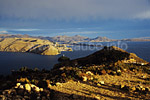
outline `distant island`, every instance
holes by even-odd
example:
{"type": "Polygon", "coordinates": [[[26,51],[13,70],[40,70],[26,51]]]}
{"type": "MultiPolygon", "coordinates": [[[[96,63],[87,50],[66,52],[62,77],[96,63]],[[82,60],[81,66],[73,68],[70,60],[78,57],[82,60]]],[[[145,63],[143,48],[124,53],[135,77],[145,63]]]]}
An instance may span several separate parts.
{"type": "Polygon", "coordinates": [[[72,49],[67,47],[63,44],[54,43],[49,41],[50,40],[44,40],[36,38],[26,37],[11,37],[13,36],[9,37],[0,38],[0,51],[11,52],[26,52],[38,54],[45,55],[57,55],[61,53],[61,51],[72,51],[72,49]]]}

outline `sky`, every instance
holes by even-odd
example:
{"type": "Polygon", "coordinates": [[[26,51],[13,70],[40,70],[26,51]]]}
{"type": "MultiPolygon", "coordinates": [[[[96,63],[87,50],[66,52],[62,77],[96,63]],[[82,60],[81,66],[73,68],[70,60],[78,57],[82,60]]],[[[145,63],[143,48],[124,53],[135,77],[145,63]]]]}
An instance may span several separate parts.
{"type": "Polygon", "coordinates": [[[0,0],[0,34],[25,34],[37,36],[47,36],[66,35],[70,36],[77,35],[92,37],[100,36],[104,37],[105,36],[112,39],[134,38],[143,37],[150,37],[150,0],[0,0]]]}

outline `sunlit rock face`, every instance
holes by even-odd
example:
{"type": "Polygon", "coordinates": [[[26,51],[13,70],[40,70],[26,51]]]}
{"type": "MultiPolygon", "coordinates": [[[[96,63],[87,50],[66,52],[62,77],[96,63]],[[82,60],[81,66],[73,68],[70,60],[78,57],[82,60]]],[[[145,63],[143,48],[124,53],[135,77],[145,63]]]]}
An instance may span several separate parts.
{"type": "MultiPolygon", "coordinates": [[[[45,40],[33,38],[3,38],[5,39],[0,39],[0,51],[13,52],[27,52],[39,54],[44,55],[55,55],[59,54],[62,50],[61,47],[58,46],[48,40],[45,40]]],[[[63,51],[65,51],[69,49],[70,48],[64,47],[62,48],[64,48],[63,51]]]]}

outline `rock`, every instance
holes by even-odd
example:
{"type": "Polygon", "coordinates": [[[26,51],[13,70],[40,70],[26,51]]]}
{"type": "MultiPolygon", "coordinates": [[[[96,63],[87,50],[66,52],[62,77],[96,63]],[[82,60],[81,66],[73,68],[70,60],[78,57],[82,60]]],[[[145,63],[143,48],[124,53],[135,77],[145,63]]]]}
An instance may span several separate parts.
{"type": "Polygon", "coordinates": [[[40,92],[43,92],[43,88],[40,88],[40,92]]]}
{"type": "Polygon", "coordinates": [[[122,89],[126,86],[123,84],[122,84],[120,85],[120,89],[122,89]]]}
{"type": "Polygon", "coordinates": [[[97,86],[101,86],[101,84],[97,83],[97,86]]]}
{"type": "Polygon", "coordinates": [[[21,85],[20,84],[19,89],[24,89],[24,87],[25,86],[21,85]]]}
{"type": "Polygon", "coordinates": [[[40,88],[33,84],[30,85],[32,89],[36,92],[41,92],[39,91],[43,89],[42,87],[40,90],[40,88]]]}
{"type": "Polygon", "coordinates": [[[1,93],[4,95],[8,95],[12,92],[9,90],[5,90],[1,93]]]}
{"type": "Polygon", "coordinates": [[[35,87],[32,89],[36,92],[40,92],[40,88],[36,86],[37,87],[35,87]]]}
{"type": "Polygon", "coordinates": [[[128,69],[124,69],[122,70],[126,72],[127,70],[128,69]]]}
{"type": "Polygon", "coordinates": [[[144,78],[144,79],[148,77],[145,75],[143,75],[142,78],[144,78]]]}
{"type": "Polygon", "coordinates": [[[109,74],[114,75],[118,74],[114,71],[113,71],[109,74]]]}
{"type": "Polygon", "coordinates": [[[86,76],[82,76],[84,82],[88,81],[87,80],[87,77],[86,76]]]}
{"type": "Polygon", "coordinates": [[[86,74],[89,75],[93,76],[94,75],[91,71],[87,71],[86,74]]]}
{"type": "Polygon", "coordinates": [[[121,70],[117,70],[117,73],[121,73],[121,70]]]}
{"type": "Polygon", "coordinates": [[[145,88],[141,88],[142,91],[145,91],[145,88]]]}
{"type": "Polygon", "coordinates": [[[102,75],[106,75],[108,73],[103,69],[101,72],[102,75]]]}
{"type": "Polygon", "coordinates": [[[48,88],[49,88],[53,85],[50,84],[48,84],[48,88]]]}
{"type": "Polygon", "coordinates": [[[133,91],[136,91],[136,89],[134,85],[133,87],[131,87],[132,92],[133,91]]]}
{"type": "Polygon", "coordinates": [[[104,81],[100,81],[98,82],[102,85],[104,85],[104,81]]]}
{"type": "Polygon", "coordinates": [[[125,86],[121,88],[122,90],[129,91],[129,89],[130,91],[129,86],[123,85],[125,86]]]}
{"type": "Polygon", "coordinates": [[[33,88],[37,86],[33,84],[30,84],[31,88],[33,88]]]}
{"type": "Polygon", "coordinates": [[[24,96],[24,98],[25,100],[29,100],[31,98],[28,96],[24,96]]]}
{"type": "Polygon", "coordinates": [[[89,79],[87,80],[91,80],[95,79],[91,76],[87,78],[89,79]]]}
{"type": "Polygon", "coordinates": [[[7,100],[7,99],[4,95],[0,95],[0,100],[7,100]]]}
{"type": "Polygon", "coordinates": [[[58,83],[57,81],[56,86],[62,86],[62,85],[59,81],[58,83]]]}
{"type": "Polygon", "coordinates": [[[21,84],[22,83],[16,83],[16,87],[18,88],[21,84]]]}
{"type": "Polygon", "coordinates": [[[97,100],[101,100],[100,96],[95,96],[95,99],[97,100]]]}
{"type": "Polygon", "coordinates": [[[64,70],[66,68],[64,67],[60,67],[59,70],[64,70]]]}
{"type": "Polygon", "coordinates": [[[25,84],[25,90],[29,92],[31,92],[31,86],[29,84],[25,84]]]}

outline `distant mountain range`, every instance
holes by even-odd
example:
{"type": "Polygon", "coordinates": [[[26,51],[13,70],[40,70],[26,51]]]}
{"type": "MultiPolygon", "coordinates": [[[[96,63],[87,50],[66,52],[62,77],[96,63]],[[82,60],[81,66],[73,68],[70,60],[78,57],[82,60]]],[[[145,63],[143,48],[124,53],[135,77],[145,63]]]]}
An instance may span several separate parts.
{"type": "Polygon", "coordinates": [[[36,38],[49,40],[53,42],[58,42],[71,44],[71,43],[86,42],[104,42],[119,41],[150,41],[150,37],[135,38],[129,39],[123,39],[119,40],[115,39],[110,39],[106,37],[101,37],[99,36],[95,38],[91,38],[83,36],[78,35],[72,36],[66,36],[66,35],[51,37],[36,36],[23,35],[19,34],[15,35],[9,34],[0,34],[0,38],[11,38],[15,37],[20,38],[36,38]]]}

